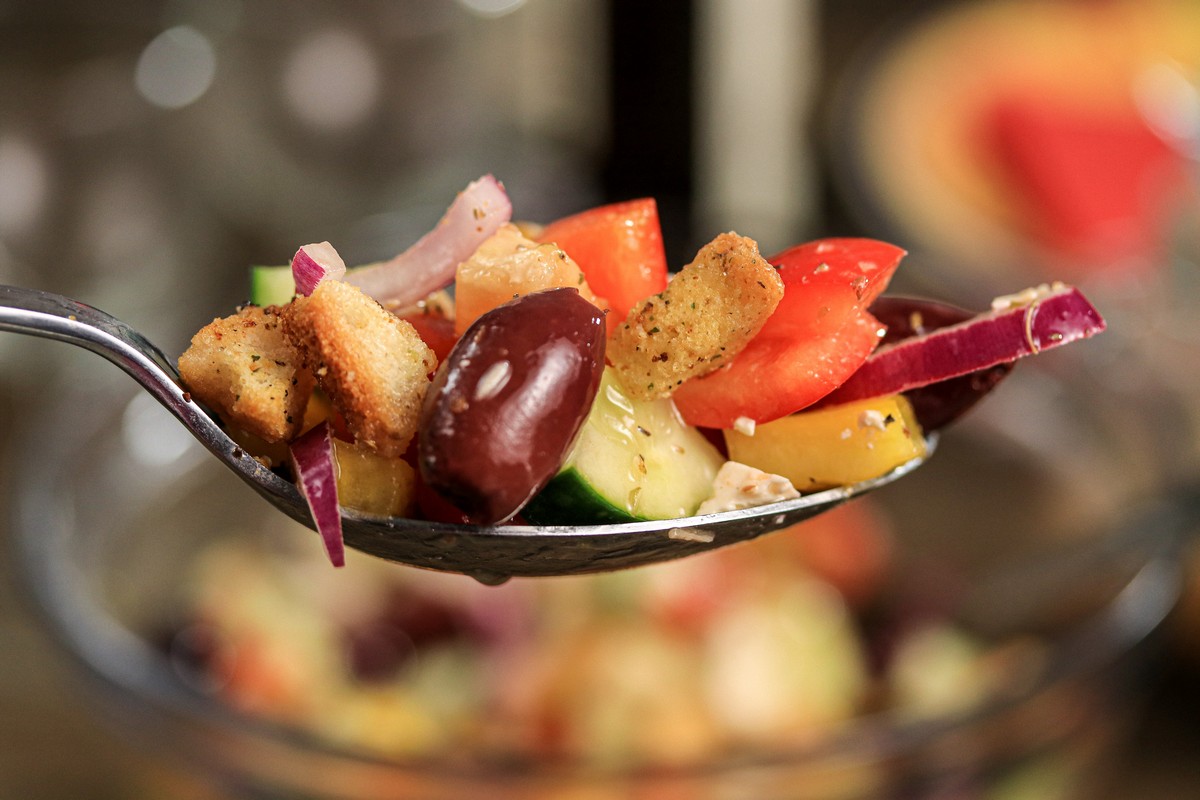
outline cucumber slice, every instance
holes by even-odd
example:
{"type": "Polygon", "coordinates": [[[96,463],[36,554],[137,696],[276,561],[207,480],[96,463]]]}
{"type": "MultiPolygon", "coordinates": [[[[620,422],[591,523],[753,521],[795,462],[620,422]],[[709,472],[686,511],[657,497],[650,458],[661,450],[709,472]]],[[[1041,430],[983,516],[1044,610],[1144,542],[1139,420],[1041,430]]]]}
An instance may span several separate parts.
{"type": "MultiPolygon", "coordinates": [[[[251,289],[250,303],[260,306],[275,305],[287,305],[294,297],[296,292],[291,265],[279,266],[252,266],[250,279],[251,289]]],[[[348,268],[347,274],[374,265],[368,264],[348,268]]]]}
{"type": "Polygon", "coordinates": [[[258,306],[284,305],[290,302],[295,294],[295,286],[290,265],[280,266],[255,266],[251,268],[250,285],[250,302],[258,306]]]}
{"type": "Polygon", "coordinates": [[[561,471],[521,512],[533,524],[595,524],[690,516],[712,492],[713,479],[725,460],[717,450],[697,429],[683,422],[671,400],[633,401],[623,392],[612,368],[606,368],[593,406],[561,471]]]}

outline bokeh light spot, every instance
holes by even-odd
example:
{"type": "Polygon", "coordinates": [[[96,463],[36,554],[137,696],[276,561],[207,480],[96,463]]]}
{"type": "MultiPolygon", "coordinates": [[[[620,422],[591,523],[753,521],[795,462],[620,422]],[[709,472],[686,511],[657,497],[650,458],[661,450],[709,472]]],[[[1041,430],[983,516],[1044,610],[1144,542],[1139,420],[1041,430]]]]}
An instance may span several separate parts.
{"type": "Polygon", "coordinates": [[[358,37],[347,32],[327,30],[313,35],[299,45],[290,58],[284,73],[284,93],[289,106],[299,118],[315,127],[327,129],[345,129],[362,122],[375,107],[380,94],[381,80],[380,69],[374,54],[368,45],[358,37]]]}
{"type": "Polygon", "coordinates": [[[26,139],[15,136],[0,136],[0,234],[12,234],[24,231],[35,223],[43,207],[48,189],[48,171],[43,155],[26,139]]]}
{"type": "Polygon", "coordinates": [[[167,29],[152,40],[139,57],[135,75],[135,84],[140,94],[153,105],[167,109],[178,109],[195,102],[206,92],[212,83],[216,72],[216,58],[214,50],[208,39],[195,29],[185,25],[167,29]]]}
{"type": "Polygon", "coordinates": [[[196,442],[185,428],[158,404],[154,398],[147,394],[138,394],[131,399],[124,412],[122,422],[122,437],[133,458],[146,467],[159,468],[174,464],[195,448],[196,442]]]}

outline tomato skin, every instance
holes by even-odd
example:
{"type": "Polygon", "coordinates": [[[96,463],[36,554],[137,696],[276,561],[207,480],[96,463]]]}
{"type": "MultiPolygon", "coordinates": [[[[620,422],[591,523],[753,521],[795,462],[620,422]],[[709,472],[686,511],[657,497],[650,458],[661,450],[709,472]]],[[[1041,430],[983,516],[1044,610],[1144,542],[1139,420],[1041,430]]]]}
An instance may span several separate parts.
{"type": "Polygon", "coordinates": [[[439,364],[444,361],[458,338],[455,328],[455,321],[439,315],[418,312],[402,315],[401,318],[412,324],[424,342],[434,351],[439,364]]]}
{"type": "Polygon", "coordinates": [[[860,311],[840,330],[827,337],[763,336],[762,331],[728,366],[701,378],[685,382],[674,392],[673,399],[685,421],[693,425],[714,428],[732,428],[740,416],[764,423],[793,413],[813,403],[835,389],[857,370],[878,345],[882,325],[866,311],[860,311]]]}
{"type": "Polygon", "coordinates": [[[796,245],[768,260],[779,269],[785,285],[785,300],[767,323],[771,329],[768,335],[778,335],[787,330],[799,335],[825,336],[843,326],[858,310],[867,308],[886,287],[905,253],[903,249],[877,240],[857,238],[830,238],[796,245]]]}
{"type": "Polygon", "coordinates": [[[609,302],[608,329],[610,334],[638,302],[663,290],[667,284],[668,271],[656,202],[650,197],[596,207],[552,222],[543,228],[536,240],[556,243],[579,265],[592,291],[609,302]]]}
{"type": "Polygon", "coordinates": [[[768,260],[777,266],[785,287],[784,298],[757,336],[727,367],[681,385],[672,397],[687,423],[704,427],[731,428],[740,416],[763,423],[799,411],[834,390],[858,369],[879,343],[882,325],[864,309],[884,290],[906,251],[875,239],[823,239],[798,245],[768,260]]]}

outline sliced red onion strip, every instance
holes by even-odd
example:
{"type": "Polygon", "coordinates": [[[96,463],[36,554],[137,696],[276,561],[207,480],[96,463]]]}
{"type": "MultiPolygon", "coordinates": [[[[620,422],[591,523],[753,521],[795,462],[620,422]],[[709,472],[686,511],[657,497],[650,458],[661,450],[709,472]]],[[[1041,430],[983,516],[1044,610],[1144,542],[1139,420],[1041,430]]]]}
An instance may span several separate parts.
{"type": "Polygon", "coordinates": [[[845,383],[818,404],[826,406],[906,391],[1005,363],[1089,337],[1103,331],[1107,325],[1098,311],[1077,289],[1067,285],[1044,290],[959,323],[879,347],[845,383]]]}
{"type": "Polygon", "coordinates": [[[413,304],[451,283],[457,266],[471,256],[481,244],[512,218],[512,205],[501,184],[491,175],[486,175],[467,186],[456,198],[437,225],[407,250],[388,261],[350,272],[345,279],[380,302],[394,307],[413,304]]]}
{"type": "Polygon", "coordinates": [[[344,567],[345,557],[341,517],[337,491],[336,470],[331,429],[327,422],[322,422],[292,442],[290,450],[298,486],[307,503],[330,560],[335,567],[344,567]]]}
{"type": "Polygon", "coordinates": [[[346,265],[331,243],[325,242],[304,245],[296,253],[291,264],[294,283],[299,294],[309,296],[323,279],[340,280],[346,275],[346,265]]]}

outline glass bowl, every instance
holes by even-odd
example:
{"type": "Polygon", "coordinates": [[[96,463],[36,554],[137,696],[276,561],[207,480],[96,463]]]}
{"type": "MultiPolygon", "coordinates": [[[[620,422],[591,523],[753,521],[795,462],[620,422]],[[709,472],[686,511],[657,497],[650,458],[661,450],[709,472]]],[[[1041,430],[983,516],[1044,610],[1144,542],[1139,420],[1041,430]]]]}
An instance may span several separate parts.
{"type": "MultiPolygon", "coordinates": [[[[995,797],[1008,790],[1047,799],[1094,791],[1136,708],[1140,679],[1160,625],[1175,601],[1179,583],[1175,552],[1181,519],[1175,506],[1158,504],[1128,524],[1075,536],[1046,521],[1038,495],[1055,497],[1061,477],[1023,452],[990,444],[967,427],[947,438],[928,469],[872,500],[894,534],[888,573],[871,602],[846,603],[849,630],[862,637],[863,669],[871,673],[906,621],[939,619],[942,629],[970,638],[991,678],[962,698],[946,657],[918,663],[917,683],[947,702],[918,708],[879,700],[878,675],[851,709],[829,724],[669,761],[581,759],[559,753],[498,759],[452,737],[433,751],[404,757],[324,734],[316,727],[249,712],[223,700],[163,642],[191,612],[197,564],[219,547],[249,545],[270,560],[320,550],[316,536],[283,520],[212,460],[153,402],[118,380],[91,380],[83,370],[23,433],[15,453],[38,452],[17,471],[16,541],[19,567],[48,631],[77,670],[90,709],[128,740],[179,772],[201,777],[217,796],[343,798],[729,798],[995,797]],[[1003,512],[981,493],[979,514],[963,513],[964,498],[982,485],[1008,499],[1003,512]],[[1011,526],[1010,537],[994,533],[996,526],[1011,526]],[[940,508],[923,523],[920,509],[940,508]]],[[[375,577],[376,562],[352,560],[348,568],[296,572],[296,590],[351,595],[375,577]]],[[[446,580],[461,595],[500,591],[460,578],[386,567],[397,579],[446,580]]],[[[754,688],[784,705],[794,694],[766,683],[754,688]]],[[[730,548],[735,557],[753,559],[763,541],[730,548]]],[[[209,584],[240,600],[245,583],[209,584]]],[[[801,653],[789,665],[797,675],[812,667],[801,653]]],[[[557,601],[567,603],[572,592],[559,583],[557,601]]],[[[745,680],[754,680],[754,664],[745,664],[745,680]]]]}

